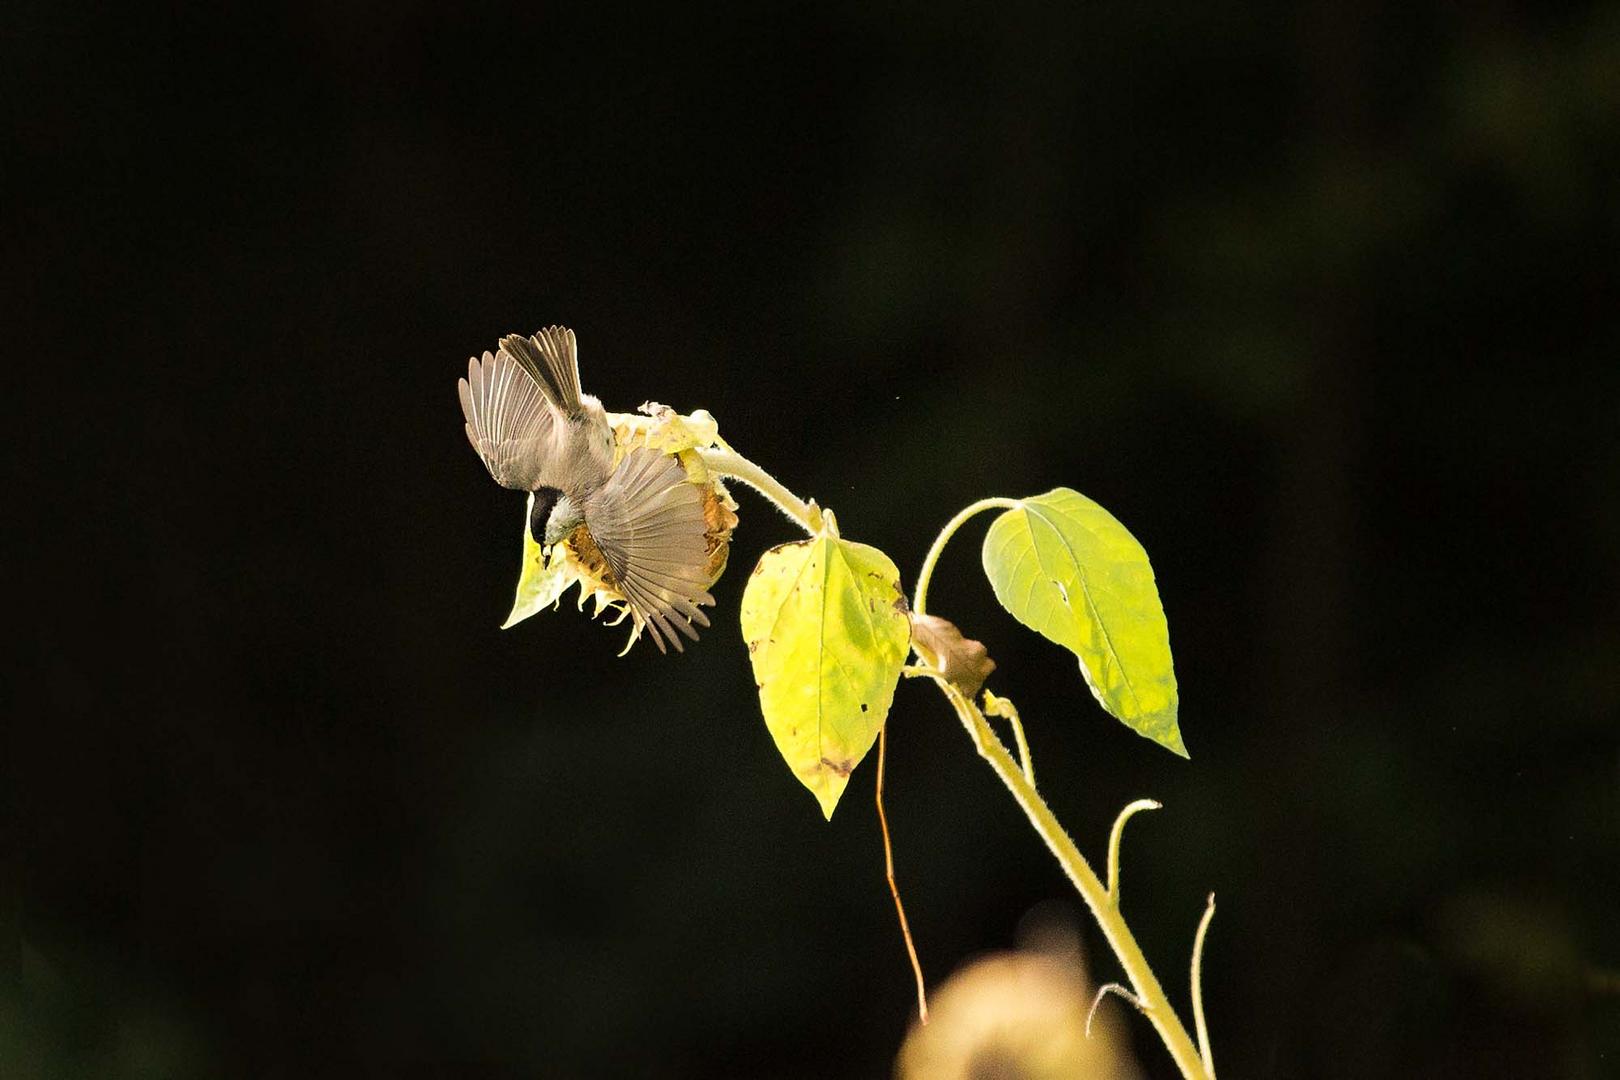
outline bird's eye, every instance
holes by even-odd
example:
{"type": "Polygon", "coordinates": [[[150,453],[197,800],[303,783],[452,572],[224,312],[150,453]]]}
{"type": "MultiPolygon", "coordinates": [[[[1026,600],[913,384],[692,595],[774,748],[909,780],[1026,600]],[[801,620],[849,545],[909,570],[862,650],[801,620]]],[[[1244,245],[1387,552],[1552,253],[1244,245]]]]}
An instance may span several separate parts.
{"type": "Polygon", "coordinates": [[[545,544],[546,524],[551,511],[562,494],[560,489],[545,487],[536,489],[528,524],[530,534],[537,543],[545,544]]]}

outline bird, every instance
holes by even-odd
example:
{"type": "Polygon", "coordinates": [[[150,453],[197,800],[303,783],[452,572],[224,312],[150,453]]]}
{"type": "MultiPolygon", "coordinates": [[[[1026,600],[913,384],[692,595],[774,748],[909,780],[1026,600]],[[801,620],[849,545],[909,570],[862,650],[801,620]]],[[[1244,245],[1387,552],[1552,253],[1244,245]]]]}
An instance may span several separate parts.
{"type": "Polygon", "coordinates": [[[644,627],[662,653],[667,643],[684,652],[681,636],[698,641],[697,627],[711,625],[700,605],[712,606],[703,490],[691,482],[677,457],[641,446],[617,455],[612,427],[600,399],[581,392],[575,332],[555,324],[528,337],[512,333],[501,338],[498,349],[469,359],[467,376],[457,381],[467,437],[497,484],[535,494],[529,525],[532,536],[546,547],[565,541],[589,562],[592,547],[600,556],[598,571],[603,584],[623,599],[639,628],[644,627]]]}

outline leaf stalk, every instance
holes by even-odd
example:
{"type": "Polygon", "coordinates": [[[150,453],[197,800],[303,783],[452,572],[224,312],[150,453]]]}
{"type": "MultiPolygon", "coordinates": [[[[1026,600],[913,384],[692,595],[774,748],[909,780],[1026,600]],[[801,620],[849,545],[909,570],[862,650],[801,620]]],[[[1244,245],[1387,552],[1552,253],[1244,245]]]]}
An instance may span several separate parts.
{"type": "Polygon", "coordinates": [[[1200,1052],[1208,1077],[1214,1080],[1215,1072],[1202,998],[1201,981],[1201,963],[1207,932],[1215,911],[1214,893],[1209,893],[1206,908],[1196,931],[1191,964],[1191,987],[1192,1007],[1200,1052]]]}
{"type": "Polygon", "coordinates": [[[920,1024],[926,1025],[929,1019],[925,983],[917,952],[896,881],[893,854],[883,797],[886,756],[886,728],[879,731],[875,802],[882,836],[887,880],[896,909],[900,927],[915,980],[920,1024]]]}
{"type": "Polygon", "coordinates": [[[925,614],[928,589],[939,558],[948,541],[966,522],[979,513],[992,509],[1017,509],[1022,505],[1019,500],[1003,497],[990,497],[970,504],[949,521],[936,538],[926,556],[918,578],[912,606],[917,615],[925,614]]]}
{"type": "Polygon", "coordinates": [[[1119,904],[1120,852],[1123,831],[1127,821],[1138,812],[1145,810],[1156,810],[1162,808],[1162,804],[1154,800],[1145,798],[1136,800],[1126,806],[1117,817],[1111,830],[1107,854],[1107,891],[1112,902],[1117,908],[1119,904]]]}

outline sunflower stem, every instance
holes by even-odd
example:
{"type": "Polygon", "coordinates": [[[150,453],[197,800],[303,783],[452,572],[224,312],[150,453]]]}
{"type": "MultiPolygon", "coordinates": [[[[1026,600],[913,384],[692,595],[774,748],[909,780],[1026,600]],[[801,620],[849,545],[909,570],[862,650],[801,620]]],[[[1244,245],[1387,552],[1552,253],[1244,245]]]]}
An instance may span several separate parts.
{"type": "Polygon", "coordinates": [[[814,537],[823,527],[822,513],[813,500],[808,502],[800,499],[764,469],[736,452],[727,449],[705,448],[696,451],[706,467],[713,473],[738,480],[753,488],[814,537]]]}
{"type": "Polygon", "coordinates": [[[933,678],[954,708],[980,754],[1002,781],[1088,906],[1129,979],[1137,1005],[1152,1025],[1186,1080],[1213,1080],[1196,1044],[1171,1007],[1166,995],[1119,910],[1089,864],[996,735],[974,702],[937,673],[933,678]]]}
{"type": "MultiPolygon", "coordinates": [[[[937,672],[928,668],[907,667],[902,674],[931,677],[953,707],[976,748],[1008,790],[1088,906],[1129,979],[1135,993],[1121,993],[1146,1015],[1186,1080],[1214,1080],[1208,1053],[1207,1032],[1203,1030],[1201,992],[1195,1007],[1203,1053],[1178,1018],[1117,906],[1119,831],[1134,811],[1148,808],[1144,799],[1126,809],[1117,822],[1110,842],[1108,886],[1098,877],[1033,785],[1033,779],[1006,749],[975,702],[937,672]]],[[[801,500],[761,467],[729,449],[698,449],[703,464],[718,475],[737,479],[754,488],[814,537],[823,530],[822,510],[812,501],[801,500]]],[[[989,509],[1018,509],[1019,500],[997,497],[978,501],[960,511],[938,535],[928,553],[918,579],[912,607],[917,614],[924,614],[928,587],[942,551],[953,534],[974,515],[989,509]]],[[[1208,912],[1194,953],[1200,953],[1208,912]]]]}

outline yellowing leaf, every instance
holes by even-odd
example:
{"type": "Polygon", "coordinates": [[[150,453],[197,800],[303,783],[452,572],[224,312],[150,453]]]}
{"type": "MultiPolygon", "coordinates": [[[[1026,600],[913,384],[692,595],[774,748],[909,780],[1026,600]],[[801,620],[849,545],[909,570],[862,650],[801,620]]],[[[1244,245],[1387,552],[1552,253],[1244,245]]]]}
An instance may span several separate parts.
{"type": "Polygon", "coordinates": [[[853,770],[871,748],[886,718],[909,646],[910,626],[895,564],[877,548],[840,539],[829,530],[810,540],[782,545],[765,552],[750,578],[742,599],[741,618],[767,727],[790,769],[816,797],[829,820],[853,770]]]}
{"type": "Polygon", "coordinates": [[[1135,538],[1108,511],[1073,490],[1061,488],[1020,502],[995,520],[983,543],[983,564],[998,600],[1019,621],[1075,653],[1090,689],[1105,709],[1134,730],[1182,756],[1187,756],[1177,720],[1178,698],[1165,618],[1147,555],[1135,538]]]}
{"type": "Polygon", "coordinates": [[[512,610],[501,628],[509,628],[540,610],[557,602],[561,595],[577,578],[577,574],[567,567],[561,545],[554,546],[549,561],[543,548],[532,536],[529,524],[533,508],[534,494],[530,492],[524,516],[522,567],[512,610]]]}

